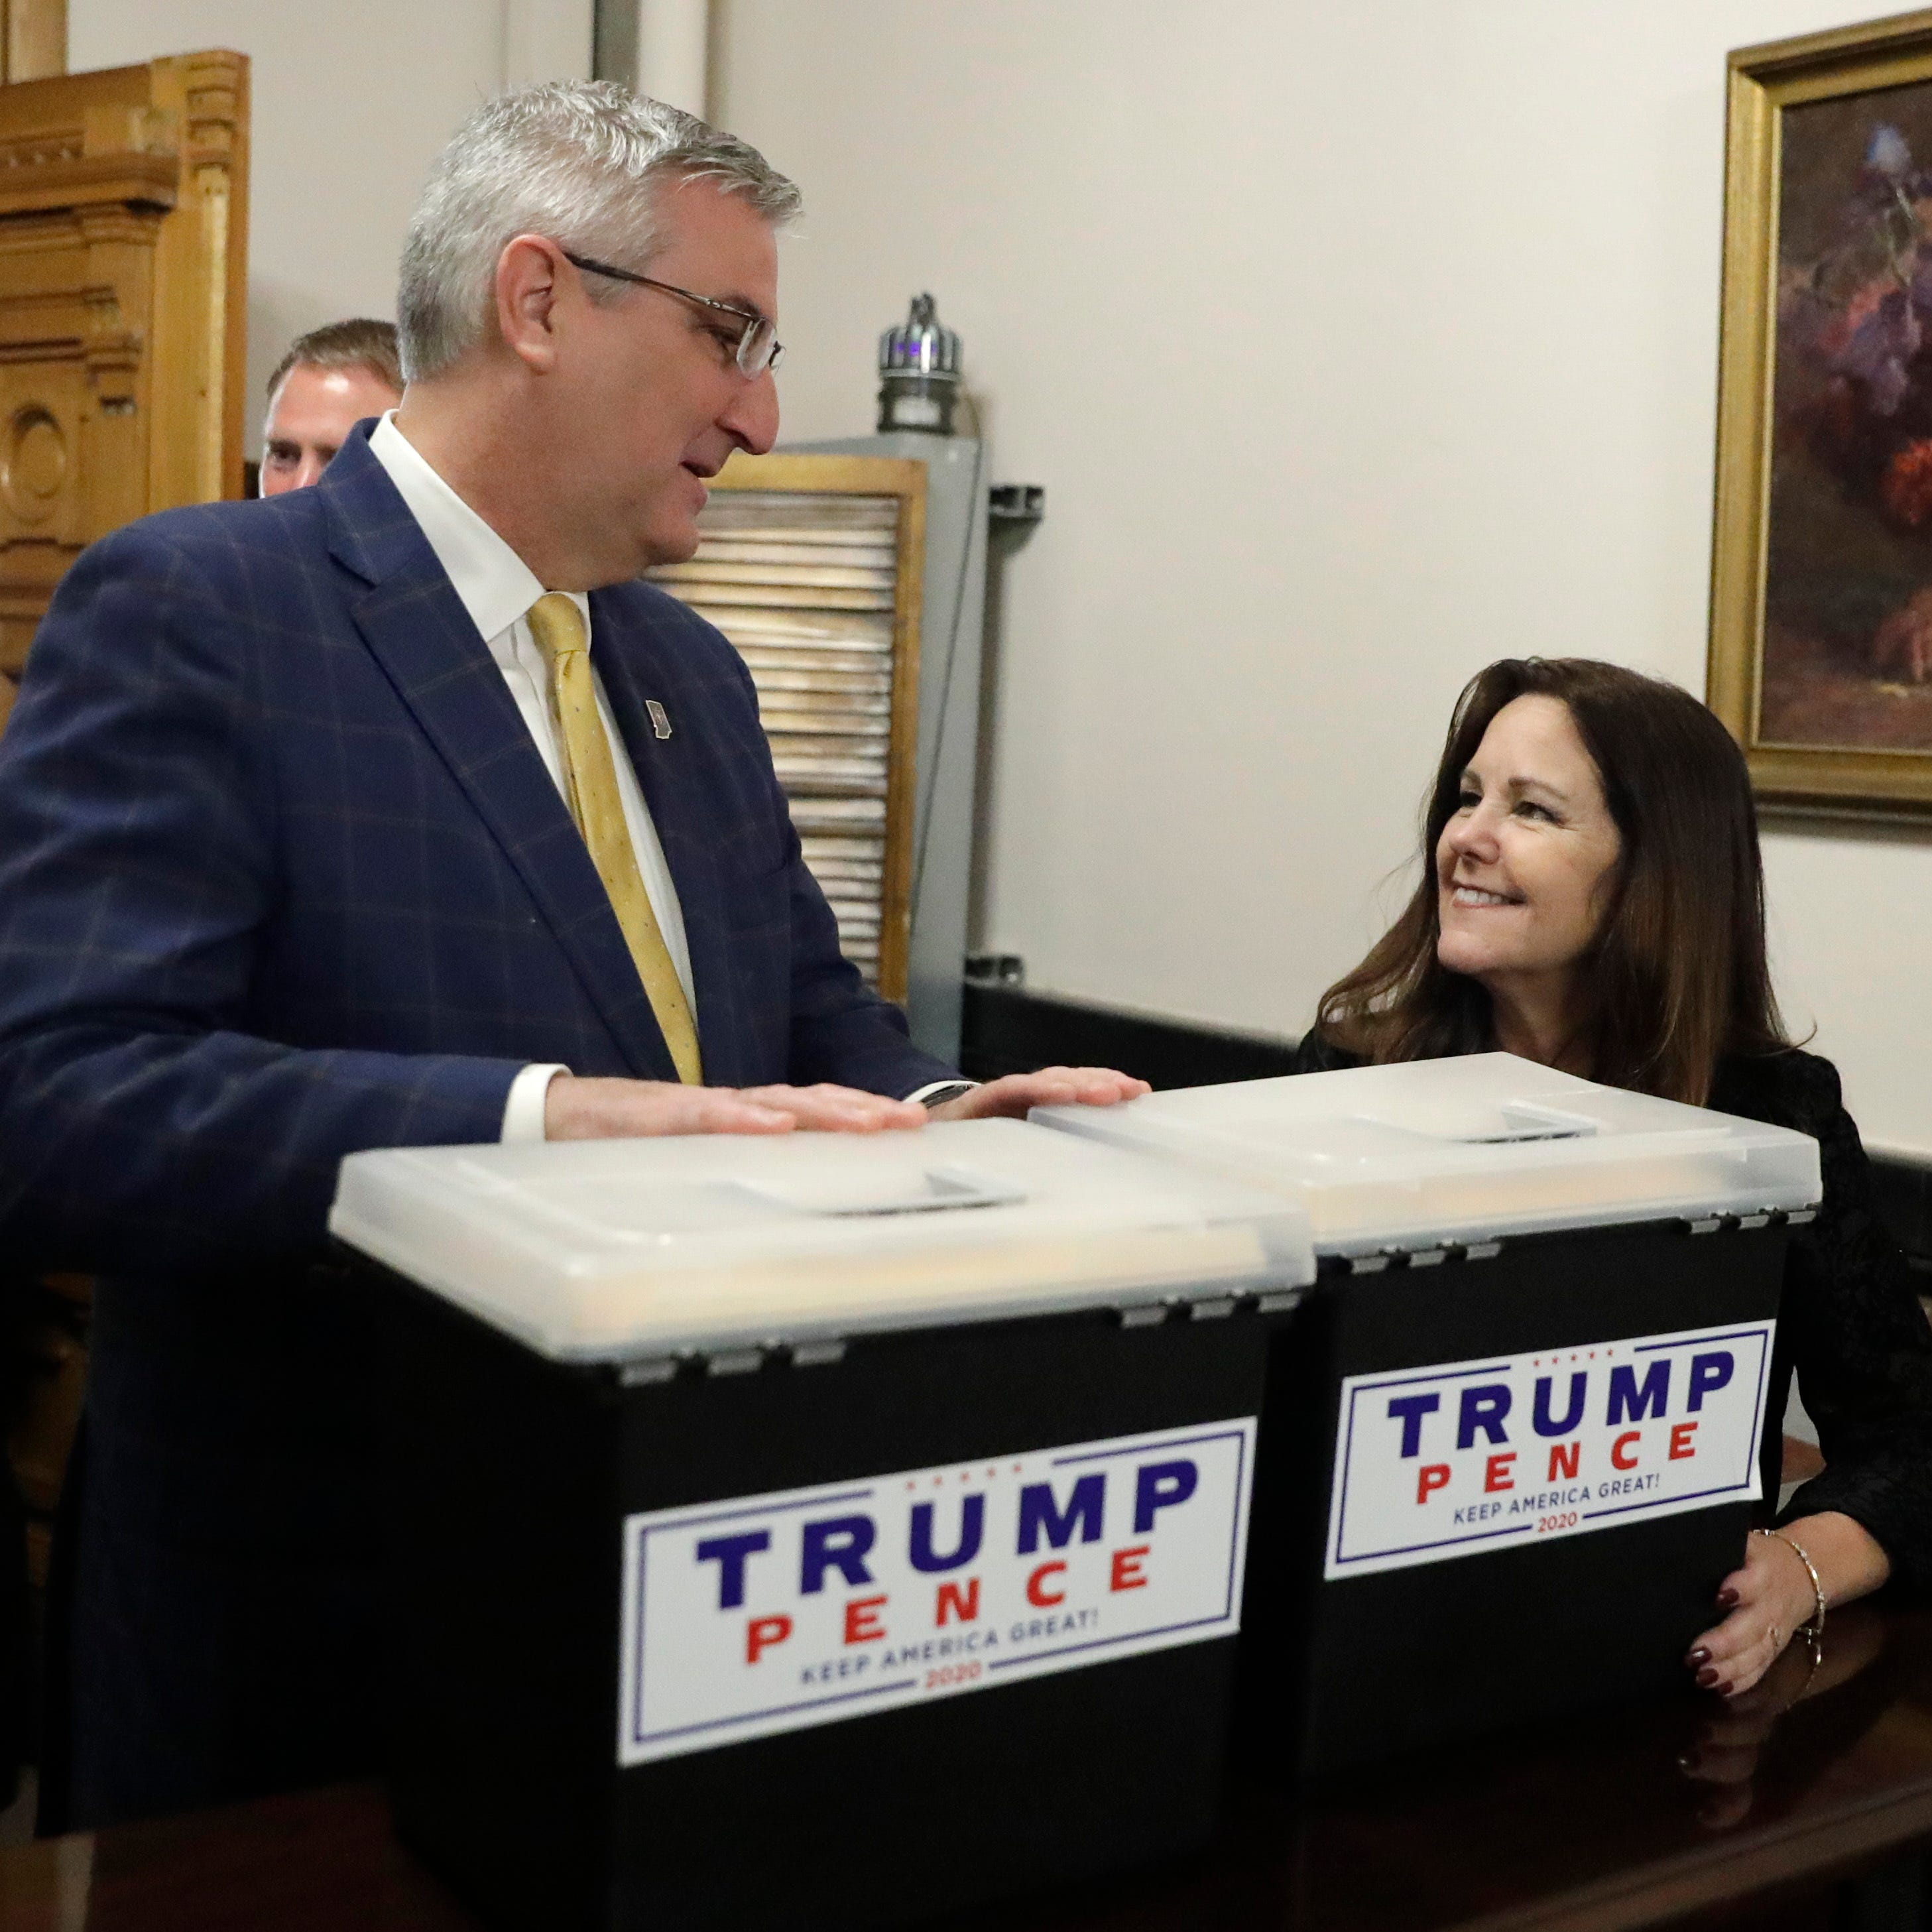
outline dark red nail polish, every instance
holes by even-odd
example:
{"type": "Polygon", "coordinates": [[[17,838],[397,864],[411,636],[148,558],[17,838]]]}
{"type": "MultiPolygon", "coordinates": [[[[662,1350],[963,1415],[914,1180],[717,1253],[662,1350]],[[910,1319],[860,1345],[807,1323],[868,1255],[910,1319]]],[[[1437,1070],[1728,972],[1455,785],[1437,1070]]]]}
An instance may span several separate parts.
{"type": "Polygon", "coordinates": [[[1719,1673],[1714,1667],[1707,1665],[1697,1671],[1696,1682],[1700,1688],[1710,1688],[1718,1683],[1719,1673]]]}
{"type": "Polygon", "coordinates": [[[1736,1606],[1739,1600],[1736,1589],[1727,1586],[1718,1592],[1715,1600],[1719,1607],[1727,1610],[1736,1606]]]}
{"type": "Polygon", "coordinates": [[[1718,1694],[1728,1698],[1733,1694],[1733,1684],[1728,1680],[1716,1686],[1718,1694]]]}
{"type": "Polygon", "coordinates": [[[1685,1660],[1687,1666],[1694,1670],[1708,1663],[1710,1654],[1706,1648],[1700,1646],[1691,1650],[1685,1660]]]}

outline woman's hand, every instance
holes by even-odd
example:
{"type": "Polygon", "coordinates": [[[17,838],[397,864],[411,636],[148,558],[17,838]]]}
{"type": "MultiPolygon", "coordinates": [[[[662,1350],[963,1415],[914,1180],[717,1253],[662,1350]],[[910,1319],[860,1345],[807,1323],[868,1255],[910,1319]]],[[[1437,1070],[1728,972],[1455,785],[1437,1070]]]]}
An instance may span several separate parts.
{"type": "Polygon", "coordinates": [[[1814,1663],[1800,1646],[1790,1646],[1756,1687],[1732,1698],[1699,1722],[1694,1738],[1678,1761],[1680,1770],[1694,1783],[1712,1787],[1697,1816],[1711,1831],[1728,1829],[1741,1822],[1751,1808],[1761,1754],[1780,1720],[1798,1703],[1829,1692],[1864,1670],[1884,1648],[1884,1624],[1876,1612],[1852,1608],[1842,1617],[1833,1616],[1822,1660],[1814,1663]]]}
{"type": "Polygon", "coordinates": [[[1719,1609],[1730,1611],[1724,1621],[1697,1638],[1685,1660],[1700,1685],[1730,1697],[1748,1690],[1765,1675],[1796,1629],[1811,1618],[1816,1601],[1808,1572],[1794,1551],[1778,1538],[1753,1534],[1748,1539],[1744,1564],[1726,1578],[1716,1598],[1719,1609]]]}
{"type": "MultiPolygon", "coordinates": [[[[1810,1575],[1796,1550],[1780,1537],[1754,1533],[1748,1538],[1744,1564],[1725,1579],[1717,1597],[1718,1606],[1730,1614],[1696,1640],[1685,1660],[1700,1686],[1734,1697],[1757,1684],[1798,1629],[1810,1620],[1817,1606],[1810,1575]]],[[[1785,1525],[1785,1533],[1810,1557],[1828,1604],[1835,1605],[1866,1594],[1886,1581],[1891,1566],[1883,1550],[1858,1523],[1838,1512],[1825,1512],[1785,1525]]]]}

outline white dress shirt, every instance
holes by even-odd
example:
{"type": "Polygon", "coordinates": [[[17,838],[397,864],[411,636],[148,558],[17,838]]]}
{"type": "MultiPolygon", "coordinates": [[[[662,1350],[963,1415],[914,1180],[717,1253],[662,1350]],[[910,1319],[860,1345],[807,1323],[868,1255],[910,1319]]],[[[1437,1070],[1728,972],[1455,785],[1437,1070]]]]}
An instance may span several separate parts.
{"type": "MultiPolygon", "coordinates": [[[[393,411],[386,413],[370,436],[370,448],[394,484],[497,664],[554,782],[564,791],[562,760],[550,704],[548,665],[529,629],[526,614],[546,590],[507,543],[439,476],[394,425],[393,411]]],[[[696,1004],[686,936],[674,883],[634,767],[614,720],[595,658],[595,641],[586,596],[570,593],[585,622],[599,716],[610,744],[622,812],[646,890],[681,986],[694,1016],[696,1004]]],[[[550,1078],[568,1067],[533,1064],[516,1076],[506,1102],[500,1136],[504,1142],[542,1140],[545,1097],[550,1078]]]]}

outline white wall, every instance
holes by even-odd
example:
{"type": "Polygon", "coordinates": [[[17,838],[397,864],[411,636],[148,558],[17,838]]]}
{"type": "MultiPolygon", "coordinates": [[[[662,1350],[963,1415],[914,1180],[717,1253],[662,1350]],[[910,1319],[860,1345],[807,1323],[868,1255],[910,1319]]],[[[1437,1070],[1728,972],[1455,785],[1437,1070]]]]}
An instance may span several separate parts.
{"type": "MultiPolygon", "coordinates": [[[[1358,957],[1382,917],[1455,691],[1490,658],[1536,650],[1608,656],[1702,686],[1713,448],[1726,50],[1858,17],[1838,0],[1054,0],[716,1],[718,116],[801,181],[810,212],[784,270],[786,434],[821,436],[870,425],[874,334],[927,286],[962,335],[1004,478],[1047,485],[1048,519],[1009,569],[982,943],[1023,954],[1036,986],[1260,1028],[1299,1031],[1322,986],[1358,957]]],[[[1932,1149],[1932,840],[1840,827],[1768,837],[1781,988],[1791,1012],[1840,1063],[1870,1138],[1932,1149]]]]}
{"type": "Polygon", "coordinates": [[[393,316],[397,260],[407,218],[429,164],[458,122],[509,83],[590,71],[591,0],[68,0],[69,68],[79,72],[209,48],[229,48],[250,57],[252,94],[249,332],[251,452],[257,446],[265,381],[293,336],[348,315],[393,316]]]}

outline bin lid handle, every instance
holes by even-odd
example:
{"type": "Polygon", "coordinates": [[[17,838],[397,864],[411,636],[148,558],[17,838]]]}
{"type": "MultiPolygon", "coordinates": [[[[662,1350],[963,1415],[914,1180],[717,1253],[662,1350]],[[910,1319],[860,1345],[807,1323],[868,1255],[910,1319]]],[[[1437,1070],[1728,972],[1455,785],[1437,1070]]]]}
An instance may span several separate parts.
{"type": "Polygon", "coordinates": [[[910,1177],[891,1176],[883,1183],[870,1178],[800,1176],[797,1180],[737,1183],[746,1193],[794,1213],[830,1217],[862,1218],[940,1213],[1016,1204],[1027,1198],[1024,1190],[1010,1183],[960,1166],[948,1165],[921,1170],[910,1177]]]}

